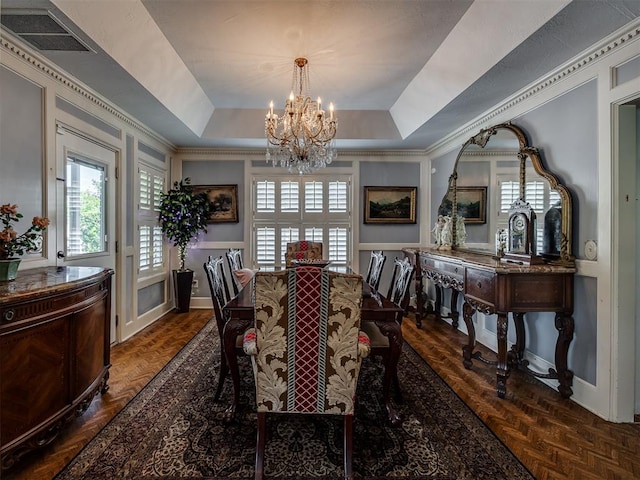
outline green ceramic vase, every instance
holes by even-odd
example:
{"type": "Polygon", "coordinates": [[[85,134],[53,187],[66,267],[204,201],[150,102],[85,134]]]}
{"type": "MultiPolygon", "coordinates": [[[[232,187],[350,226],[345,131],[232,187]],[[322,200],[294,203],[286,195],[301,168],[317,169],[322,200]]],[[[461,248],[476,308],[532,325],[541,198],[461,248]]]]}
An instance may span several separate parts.
{"type": "Polygon", "coordinates": [[[0,282],[5,282],[14,280],[17,276],[18,269],[21,259],[17,258],[12,258],[10,259],[0,260],[0,282]]]}

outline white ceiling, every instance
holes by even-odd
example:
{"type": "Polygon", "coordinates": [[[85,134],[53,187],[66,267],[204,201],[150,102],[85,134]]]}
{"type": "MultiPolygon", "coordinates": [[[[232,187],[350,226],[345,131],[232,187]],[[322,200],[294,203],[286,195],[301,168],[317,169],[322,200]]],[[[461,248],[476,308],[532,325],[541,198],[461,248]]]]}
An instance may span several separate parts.
{"type": "Polygon", "coordinates": [[[46,57],[179,147],[264,147],[264,115],[271,99],[279,110],[290,92],[294,58],[303,56],[309,59],[311,94],[336,105],[339,123],[338,148],[414,149],[428,148],[456,127],[475,118],[499,102],[582,52],[589,46],[640,16],[640,0],[338,0],[292,1],[191,0],[2,0],[2,12],[48,10],[95,52],[41,51],[46,57]]]}

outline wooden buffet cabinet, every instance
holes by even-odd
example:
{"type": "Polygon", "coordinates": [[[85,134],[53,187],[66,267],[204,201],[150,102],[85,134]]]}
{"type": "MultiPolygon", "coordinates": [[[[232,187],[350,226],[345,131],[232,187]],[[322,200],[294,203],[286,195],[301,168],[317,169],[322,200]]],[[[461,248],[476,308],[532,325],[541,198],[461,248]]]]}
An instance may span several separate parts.
{"type": "MultiPolygon", "coordinates": [[[[572,396],[573,372],[568,368],[567,357],[574,330],[573,310],[575,259],[572,253],[572,194],[544,164],[540,150],[529,144],[526,133],[510,121],[482,129],[463,144],[455,160],[446,192],[437,209],[436,225],[433,230],[435,247],[421,249],[404,249],[405,256],[416,265],[416,292],[422,292],[424,278],[435,287],[435,312],[440,318],[444,288],[452,291],[449,317],[454,327],[459,326],[458,298],[463,295],[462,317],[468,330],[468,342],[463,348],[463,365],[470,369],[474,358],[497,366],[497,395],[503,399],[506,395],[506,382],[512,368],[520,368],[538,377],[559,380],[559,393],[564,397],[572,396]],[[524,357],[526,342],[524,315],[529,312],[553,312],[558,333],[555,351],[555,367],[544,373],[532,371],[524,357]],[[497,361],[485,360],[475,348],[475,330],[472,317],[476,311],[497,316],[497,361]],[[508,313],[513,315],[517,342],[507,351],[508,313]]],[[[416,321],[419,328],[426,309],[418,294],[416,321]]]]}
{"type": "MultiPolygon", "coordinates": [[[[572,395],[573,372],[568,369],[567,360],[568,349],[573,337],[574,326],[573,313],[573,295],[574,267],[547,264],[527,265],[503,262],[488,255],[457,250],[447,252],[430,248],[421,250],[404,249],[405,255],[417,264],[417,291],[422,291],[422,280],[426,279],[434,283],[440,300],[442,288],[453,289],[451,312],[457,311],[458,292],[464,296],[463,317],[468,333],[468,342],[463,347],[463,363],[466,368],[471,368],[473,358],[497,365],[497,395],[503,399],[506,395],[506,381],[512,368],[521,368],[535,376],[559,380],[558,390],[564,398],[572,395]],[[539,373],[529,369],[528,362],[524,358],[526,339],[523,315],[528,312],[555,312],[555,327],[558,331],[555,353],[555,368],[546,373],[539,373]],[[475,311],[497,315],[497,362],[483,359],[479,351],[475,351],[475,330],[472,317],[475,311]],[[516,332],[516,343],[507,351],[508,313],[513,315],[516,332]]],[[[415,318],[420,318],[424,312],[418,311],[415,318]]],[[[440,313],[437,301],[436,314],[440,313]]],[[[457,314],[452,316],[455,323],[457,314]]]]}
{"type": "Polygon", "coordinates": [[[95,395],[107,392],[110,361],[110,329],[111,283],[112,270],[95,267],[52,267],[21,271],[15,281],[0,283],[0,453],[2,469],[8,469],[26,453],[49,443],[57,436],[64,424],[86,411],[95,395]]]}

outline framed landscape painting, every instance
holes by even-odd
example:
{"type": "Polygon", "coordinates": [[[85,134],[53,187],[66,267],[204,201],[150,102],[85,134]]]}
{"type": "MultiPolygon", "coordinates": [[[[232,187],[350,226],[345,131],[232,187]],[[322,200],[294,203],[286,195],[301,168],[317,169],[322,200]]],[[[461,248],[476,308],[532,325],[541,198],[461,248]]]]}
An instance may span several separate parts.
{"type": "Polygon", "coordinates": [[[364,217],[364,223],[369,224],[416,224],[416,203],[417,187],[382,187],[368,186],[364,187],[365,197],[364,204],[365,208],[364,217]]]}
{"type": "Polygon", "coordinates": [[[194,193],[206,192],[211,204],[211,211],[208,223],[236,223],[239,221],[238,216],[238,185],[199,185],[194,187],[194,193]]]}
{"type": "MultiPolygon", "coordinates": [[[[465,224],[482,224],[486,223],[486,205],[487,187],[483,186],[465,186],[461,187],[459,185],[456,189],[457,193],[456,197],[457,201],[457,215],[465,218],[465,224]]],[[[452,202],[450,198],[446,198],[438,211],[438,215],[451,215],[451,206],[452,202]]]]}

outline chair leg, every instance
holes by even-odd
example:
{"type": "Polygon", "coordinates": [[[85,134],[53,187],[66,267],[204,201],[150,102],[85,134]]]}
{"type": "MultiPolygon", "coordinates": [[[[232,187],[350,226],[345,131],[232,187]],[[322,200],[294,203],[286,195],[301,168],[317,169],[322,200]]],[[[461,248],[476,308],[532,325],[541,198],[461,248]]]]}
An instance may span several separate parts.
{"type": "Polygon", "coordinates": [[[264,453],[266,441],[266,412],[258,412],[257,415],[258,424],[257,433],[256,459],[255,466],[255,480],[263,480],[264,476],[263,467],[264,469],[264,453]]]}
{"type": "Polygon", "coordinates": [[[345,474],[344,476],[345,480],[352,480],[353,478],[352,464],[353,446],[353,415],[344,415],[344,470],[345,474]]]}
{"type": "Polygon", "coordinates": [[[403,398],[398,377],[396,371],[396,373],[393,377],[393,382],[395,393],[394,397],[397,403],[402,404],[403,402],[403,398]]]}
{"type": "Polygon", "coordinates": [[[221,356],[220,367],[219,371],[218,380],[216,391],[214,397],[214,401],[218,400],[221,394],[224,382],[225,379],[229,371],[229,368],[224,354],[222,351],[221,356]]]}

